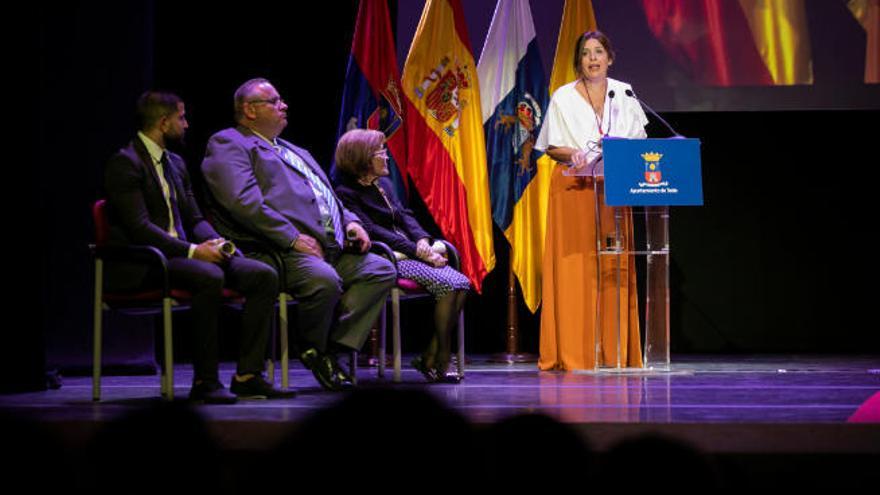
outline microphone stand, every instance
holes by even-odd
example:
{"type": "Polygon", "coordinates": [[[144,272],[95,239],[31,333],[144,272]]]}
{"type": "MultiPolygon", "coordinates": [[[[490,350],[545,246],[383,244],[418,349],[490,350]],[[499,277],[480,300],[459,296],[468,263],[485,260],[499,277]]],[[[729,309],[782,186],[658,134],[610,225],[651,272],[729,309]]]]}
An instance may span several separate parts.
{"type": "Polygon", "coordinates": [[[677,132],[673,127],[646,103],[640,99],[635,95],[631,89],[627,89],[625,92],[626,95],[635,99],[640,105],[646,109],[654,116],[662,122],[669,131],[673,134],[672,138],[679,139],[684,139],[685,137],[677,132]]]}

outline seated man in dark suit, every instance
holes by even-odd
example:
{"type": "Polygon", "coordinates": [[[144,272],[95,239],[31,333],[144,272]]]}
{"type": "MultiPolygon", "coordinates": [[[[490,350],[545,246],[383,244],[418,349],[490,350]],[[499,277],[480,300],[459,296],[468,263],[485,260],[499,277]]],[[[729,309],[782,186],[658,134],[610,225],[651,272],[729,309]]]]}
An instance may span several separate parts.
{"type": "MultiPolygon", "coordinates": [[[[174,94],[148,91],[138,99],[137,110],[141,129],[132,141],[110,159],[105,170],[105,188],[107,196],[111,243],[119,245],[136,244],[157,247],[167,258],[171,285],[191,292],[194,376],[190,397],[194,401],[213,403],[233,403],[237,398],[268,398],[291,395],[273,388],[262,375],[278,281],[276,272],[267,264],[236,254],[228,254],[220,249],[224,241],[203,217],[193,195],[189,176],[183,158],[165,149],[169,143],[181,141],[188,126],[183,102],[174,94]],[[218,321],[224,284],[240,292],[246,297],[242,322],[240,356],[230,389],[234,396],[225,390],[218,377],[218,321]]],[[[107,286],[115,290],[139,289],[156,285],[156,272],[140,265],[124,264],[108,269],[107,286]]]]}
{"type": "Polygon", "coordinates": [[[396,271],[390,261],[368,252],[370,240],[356,216],[345,208],[335,194],[324,172],[309,152],[278,137],[287,124],[287,106],[271,83],[264,79],[254,79],[244,83],[235,93],[234,104],[237,126],[216,133],[209,141],[202,169],[207,183],[218,207],[217,217],[232,220],[219,223],[221,233],[239,242],[255,239],[265,239],[283,254],[288,290],[297,300],[300,358],[324,388],[337,390],[351,386],[351,379],[338,364],[336,354],[361,348],[396,278],[396,271]]]}

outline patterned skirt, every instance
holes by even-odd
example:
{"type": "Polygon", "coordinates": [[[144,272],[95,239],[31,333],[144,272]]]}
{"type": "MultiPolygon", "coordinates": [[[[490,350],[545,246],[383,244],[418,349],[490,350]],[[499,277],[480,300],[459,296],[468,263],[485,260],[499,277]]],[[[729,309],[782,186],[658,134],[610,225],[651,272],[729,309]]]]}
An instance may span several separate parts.
{"type": "Polygon", "coordinates": [[[463,274],[448,266],[437,268],[420,261],[410,259],[398,260],[397,266],[399,274],[401,277],[413,280],[421,285],[438,300],[450,293],[454,291],[465,290],[470,289],[470,284],[467,278],[463,274]]]}

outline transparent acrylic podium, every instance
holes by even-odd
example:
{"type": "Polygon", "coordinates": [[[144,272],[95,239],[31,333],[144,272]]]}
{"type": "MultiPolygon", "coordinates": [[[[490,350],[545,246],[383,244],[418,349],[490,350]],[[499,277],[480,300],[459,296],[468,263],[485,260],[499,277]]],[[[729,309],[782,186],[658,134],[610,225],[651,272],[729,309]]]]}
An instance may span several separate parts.
{"type": "MultiPolygon", "coordinates": [[[[645,256],[646,266],[644,290],[637,295],[645,299],[642,356],[643,367],[634,370],[669,370],[670,364],[669,339],[670,311],[669,284],[669,206],[634,207],[614,207],[614,231],[605,238],[605,245],[598,249],[598,258],[611,259],[615,270],[615,283],[612,287],[603,286],[603,277],[597,277],[597,298],[602,301],[604,292],[611,290],[616,294],[615,315],[615,327],[611,333],[617,338],[612,347],[616,347],[616,363],[605,363],[614,365],[613,370],[625,370],[621,361],[622,351],[621,318],[621,287],[628,282],[620,277],[624,256],[645,256]],[[625,214],[642,215],[644,220],[644,244],[630,249],[629,232],[623,232],[625,214]]],[[[606,333],[602,327],[603,323],[602,305],[597,303],[596,336],[597,367],[603,345],[602,338],[606,333]]],[[[596,222],[597,238],[601,238],[603,230],[599,217],[596,222]]]]}
{"type": "Polygon", "coordinates": [[[632,139],[604,138],[600,151],[591,157],[583,170],[569,169],[563,175],[590,176],[595,184],[596,197],[595,206],[597,283],[595,332],[596,371],[625,372],[670,371],[670,289],[669,284],[670,250],[669,226],[671,205],[703,205],[699,139],[632,139]],[[621,291],[630,281],[622,279],[622,266],[626,264],[635,270],[636,263],[629,263],[641,257],[645,259],[644,283],[637,292],[637,297],[644,301],[641,334],[642,339],[642,368],[627,368],[623,361],[623,334],[629,329],[621,328],[621,291]],[[604,260],[610,260],[614,268],[613,284],[603,283],[602,266],[604,260]],[[602,225],[601,208],[612,208],[614,226],[602,225]],[[615,311],[613,329],[603,328],[603,311],[615,311]],[[602,348],[615,350],[616,360],[601,359],[602,348]],[[613,309],[601,303],[609,291],[615,294],[613,309]],[[640,217],[644,235],[635,235],[635,220],[640,217]],[[603,335],[611,335],[615,342],[603,342],[603,335]],[[628,221],[626,215],[632,215],[633,222],[628,221]]]}

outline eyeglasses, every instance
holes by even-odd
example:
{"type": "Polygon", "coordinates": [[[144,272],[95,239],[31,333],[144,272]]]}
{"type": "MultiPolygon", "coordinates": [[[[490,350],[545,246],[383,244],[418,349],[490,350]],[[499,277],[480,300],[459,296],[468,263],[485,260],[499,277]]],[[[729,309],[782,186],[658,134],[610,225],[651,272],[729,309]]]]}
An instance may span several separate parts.
{"type": "Polygon", "coordinates": [[[256,104],[263,103],[267,103],[273,106],[277,107],[281,105],[286,103],[280,96],[269,99],[260,99],[247,101],[246,103],[256,104]]]}
{"type": "Polygon", "coordinates": [[[389,156],[388,157],[388,152],[387,148],[383,148],[374,152],[372,156],[375,157],[381,158],[385,160],[387,160],[389,156]]]}

